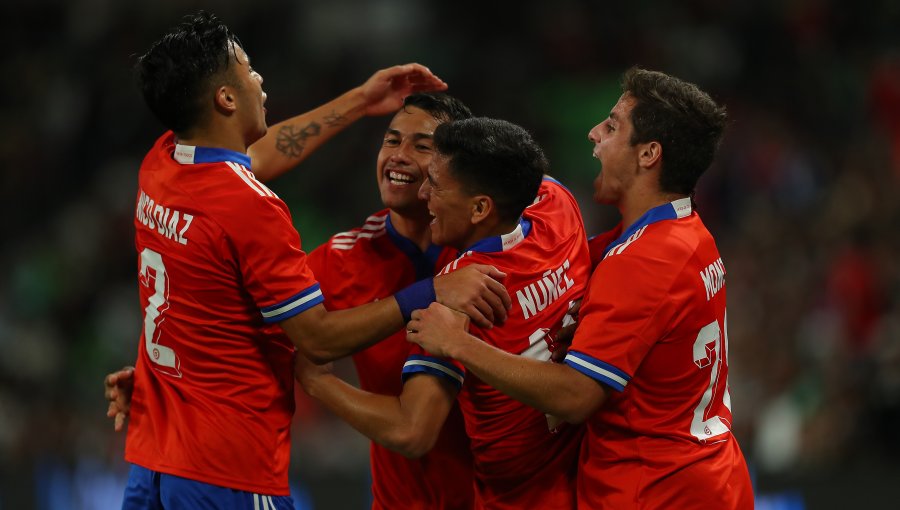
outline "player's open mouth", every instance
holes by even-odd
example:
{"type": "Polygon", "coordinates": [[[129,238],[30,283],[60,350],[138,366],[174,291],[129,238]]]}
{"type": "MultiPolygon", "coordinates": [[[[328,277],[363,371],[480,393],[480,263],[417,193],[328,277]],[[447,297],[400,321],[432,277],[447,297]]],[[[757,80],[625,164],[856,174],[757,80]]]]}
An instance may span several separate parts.
{"type": "Polygon", "coordinates": [[[405,185],[415,183],[416,179],[411,175],[395,171],[388,171],[388,179],[392,184],[399,185],[405,185]]]}

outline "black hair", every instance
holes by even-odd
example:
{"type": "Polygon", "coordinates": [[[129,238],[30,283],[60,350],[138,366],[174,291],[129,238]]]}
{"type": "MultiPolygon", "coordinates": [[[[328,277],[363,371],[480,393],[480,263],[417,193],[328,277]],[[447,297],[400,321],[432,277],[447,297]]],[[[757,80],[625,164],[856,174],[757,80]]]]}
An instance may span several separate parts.
{"type": "Polygon", "coordinates": [[[692,195],[698,179],[710,166],[720,143],[727,119],[726,109],[716,104],[709,95],[695,85],[660,72],[631,67],[623,76],[622,90],[637,99],[631,114],[633,133],[630,141],[631,145],[656,141],[662,145],[663,164],[660,176],[660,189],[665,192],[692,195]]]}
{"type": "Polygon", "coordinates": [[[501,221],[514,222],[534,200],[542,178],[549,168],[549,164],[541,148],[524,128],[506,121],[480,117],[439,124],[434,133],[434,143],[437,152],[449,158],[449,168],[455,178],[459,180],[466,191],[471,194],[484,194],[490,196],[495,203],[501,221]]]}
{"type": "Polygon", "coordinates": [[[404,109],[411,106],[421,109],[442,122],[446,122],[465,119],[472,117],[472,113],[468,107],[461,101],[454,97],[444,93],[415,93],[405,97],[403,105],[404,109]]]}
{"type": "Polygon", "coordinates": [[[206,112],[205,99],[210,91],[220,84],[210,78],[218,76],[221,82],[233,84],[228,74],[220,71],[227,69],[230,61],[234,58],[235,47],[241,47],[240,40],[214,15],[201,10],[198,14],[185,16],[183,22],[153,44],[146,54],[139,57],[135,66],[135,77],[148,107],[164,126],[179,134],[184,134],[197,126],[206,112]]]}

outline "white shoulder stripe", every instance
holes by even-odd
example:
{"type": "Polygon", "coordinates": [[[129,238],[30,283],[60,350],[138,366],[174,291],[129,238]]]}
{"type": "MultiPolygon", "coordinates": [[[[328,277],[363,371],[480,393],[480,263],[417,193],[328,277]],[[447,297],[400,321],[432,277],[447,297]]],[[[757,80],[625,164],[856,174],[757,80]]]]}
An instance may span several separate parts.
{"type": "Polygon", "coordinates": [[[248,170],[240,164],[228,161],[226,163],[247,185],[261,196],[276,197],[275,193],[270,190],[263,184],[256,180],[254,175],[248,170]]]}

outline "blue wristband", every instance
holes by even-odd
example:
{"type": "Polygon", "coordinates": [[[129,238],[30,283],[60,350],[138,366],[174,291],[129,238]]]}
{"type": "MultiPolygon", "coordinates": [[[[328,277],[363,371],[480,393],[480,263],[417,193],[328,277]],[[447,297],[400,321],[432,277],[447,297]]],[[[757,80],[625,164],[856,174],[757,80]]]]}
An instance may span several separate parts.
{"type": "Polygon", "coordinates": [[[414,283],[399,291],[394,295],[403,316],[404,322],[408,322],[411,318],[411,314],[414,310],[427,308],[432,302],[436,301],[436,296],[434,288],[433,278],[427,278],[414,283]]]}

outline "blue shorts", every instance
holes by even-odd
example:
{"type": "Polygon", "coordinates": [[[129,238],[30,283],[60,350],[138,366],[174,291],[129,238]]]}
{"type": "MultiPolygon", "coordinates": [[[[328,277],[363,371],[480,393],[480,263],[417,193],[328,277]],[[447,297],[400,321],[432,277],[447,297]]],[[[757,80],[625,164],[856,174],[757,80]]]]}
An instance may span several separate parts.
{"type": "Polygon", "coordinates": [[[216,486],[168,474],[156,472],[137,465],[132,465],[122,504],[122,510],[183,510],[195,509],[210,510],[294,510],[293,500],[291,496],[270,496],[216,486]]]}

